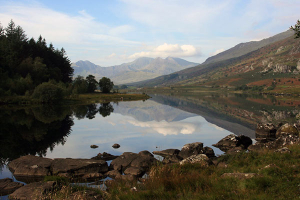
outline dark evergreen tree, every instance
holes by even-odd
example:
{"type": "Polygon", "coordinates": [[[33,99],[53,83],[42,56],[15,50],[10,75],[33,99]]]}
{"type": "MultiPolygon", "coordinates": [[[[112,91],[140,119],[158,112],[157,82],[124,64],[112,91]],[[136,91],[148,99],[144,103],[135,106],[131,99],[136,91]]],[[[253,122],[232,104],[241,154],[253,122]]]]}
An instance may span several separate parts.
{"type": "Polygon", "coordinates": [[[96,77],[92,75],[88,75],[86,78],[86,79],[88,86],[87,91],[90,93],[92,93],[96,90],[98,83],[95,78],[96,77]]]}

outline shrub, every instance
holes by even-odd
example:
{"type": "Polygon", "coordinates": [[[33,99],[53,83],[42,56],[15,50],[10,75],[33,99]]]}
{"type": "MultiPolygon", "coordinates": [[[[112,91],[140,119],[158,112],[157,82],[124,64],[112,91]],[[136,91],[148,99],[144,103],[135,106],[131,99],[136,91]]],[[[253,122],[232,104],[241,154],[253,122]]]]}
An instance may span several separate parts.
{"type": "Polygon", "coordinates": [[[32,97],[41,101],[45,103],[56,102],[63,99],[63,90],[62,88],[58,86],[48,82],[44,82],[36,87],[33,93],[32,97]]]}

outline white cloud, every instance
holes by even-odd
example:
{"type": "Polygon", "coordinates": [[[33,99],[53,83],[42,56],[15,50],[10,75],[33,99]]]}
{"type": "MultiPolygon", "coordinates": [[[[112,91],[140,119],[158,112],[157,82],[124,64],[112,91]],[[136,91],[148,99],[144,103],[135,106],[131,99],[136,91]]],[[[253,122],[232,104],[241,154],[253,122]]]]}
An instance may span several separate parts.
{"type": "Polygon", "coordinates": [[[170,56],[177,57],[189,57],[193,56],[200,55],[200,51],[196,49],[193,45],[187,45],[171,44],[164,43],[164,44],[159,46],[155,48],[150,51],[144,51],[136,53],[133,54],[129,56],[129,59],[135,59],[141,57],[166,57],[170,56]]]}

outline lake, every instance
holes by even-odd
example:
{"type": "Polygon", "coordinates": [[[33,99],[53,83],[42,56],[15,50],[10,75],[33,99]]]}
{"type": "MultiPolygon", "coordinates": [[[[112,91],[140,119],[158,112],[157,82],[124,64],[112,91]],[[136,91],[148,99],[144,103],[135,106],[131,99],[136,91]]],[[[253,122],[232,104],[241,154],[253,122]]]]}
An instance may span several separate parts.
{"type": "Polygon", "coordinates": [[[151,94],[152,98],[146,101],[114,102],[103,104],[98,104],[71,106],[56,106],[52,105],[31,107],[14,107],[1,109],[0,140],[1,149],[0,154],[1,163],[0,168],[0,179],[13,176],[6,166],[7,162],[27,154],[37,155],[49,158],[90,158],[100,153],[106,152],[118,156],[124,152],[138,152],[143,150],[154,151],[172,148],[181,149],[184,144],[195,142],[203,142],[205,146],[212,147],[217,155],[224,153],[211,145],[232,133],[239,135],[243,134],[255,139],[255,128],[257,123],[264,122],[294,122],[300,113],[299,108],[300,103],[299,99],[283,97],[253,96],[237,94],[209,94],[193,94],[177,96],[173,94],[151,94]],[[121,148],[115,149],[111,147],[116,143],[120,144],[121,148]],[[90,144],[100,146],[95,149],[90,148],[90,144]]]}

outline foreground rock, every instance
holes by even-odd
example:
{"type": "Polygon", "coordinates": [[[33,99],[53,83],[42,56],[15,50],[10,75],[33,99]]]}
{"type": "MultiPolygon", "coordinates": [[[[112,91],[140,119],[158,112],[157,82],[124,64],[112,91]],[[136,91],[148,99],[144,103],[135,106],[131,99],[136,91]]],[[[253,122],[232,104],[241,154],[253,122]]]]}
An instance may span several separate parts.
{"type": "Polygon", "coordinates": [[[13,172],[14,176],[46,176],[51,175],[50,169],[52,161],[54,160],[46,158],[45,158],[29,155],[25,156],[23,156],[10,162],[8,165],[10,170],[13,172]]]}
{"type": "Polygon", "coordinates": [[[199,154],[197,155],[193,155],[185,159],[180,162],[180,165],[187,164],[194,164],[196,163],[201,165],[201,167],[208,167],[208,166],[213,164],[211,160],[204,154],[199,154]]]}
{"type": "Polygon", "coordinates": [[[79,159],[51,159],[27,155],[14,160],[8,164],[9,167],[15,176],[22,177],[37,177],[37,176],[41,177],[49,175],[55,175],[59,176],[80,178],[85,177],[98,177],[102,174],[108,172],[108,167],[107,163],[103,160],[79,159]]]}
{"type": "Polygon", "coordinates": [[[9,195],[9,199],[14,200],[27,200],[42,199],[43,196],[47,194],[47,192],[53,191],[55,187],[56,183],[54,181],[50,181],[48,182],[39,182],[31,183],[20,188],[11,194],[9,195]]]}
{"type": "Polygon", "coordinates": [[[203,147],[203,143],[199,142],[194,142],[196,143],[190,143],[183,146],[181,150],[175,149],[170,149],[159,151],[154,151],[153,154],[159,155],[163,157],[164,157],[163,163],[166,164],[174,163],[178,163],[184,159],[188,158],[191,156],[195,155],[204,154],[208,157],[210,158],[215,157],[215,154],[212,148],[208,147],[203,147]]]}
{"type": "MultiPolygon", "coordinates": [[[[157,162],[158,162],[150,152],[146,151],[142,151],[138,153],[138,154],[130,152],[126,152],[124,153],[120,156],[112,161],[110,167],[114,170],[119,172],[123,172],[127,175],[140,176],[150,169],[151,166],[157,162]]],[[[110,173],[107,174],[110,176],[110,173]]]]}
{"type": "Polygon", "coordinates": [[[0,196],[2,196],[10,194],[19,188],[23,186],[24,186],[24,184],[17,182],[13,182],[13,180],[9,178],[4,178],[6,179],[1,179],[0,182],[0,196]]]}
{"type": "Polygon", "coordinates": [[[300,142],[299,133],[298,127],[292,124],[286,123],[278,128],[277,130],[274,125],[270,126],[272,127],[272,135],[273,139],[267,138],[266,137],[264,141],[260,138],[257,139],[257,143],[254,144],[248,147],[249,152],[250,151],[260,151],[264,149],[268,149],[275,150],[283,148],[289,145],[296,144],[300,142]],[[276,131],[275,133],[274,135],[274,131],[276,131]]]}
{"type": "Polygon", "coordinates": [[[234,134],[231,134],[222,139],[216,144],[213,144],[213,146],[214,146],[225,152],[226,152],[231,149],[238,147],[240,147],[244,149],[247,149],[252,143],[252,142],[251,138],[248,137],[243,135],[239,136],[235,136],[234,134]]]}

